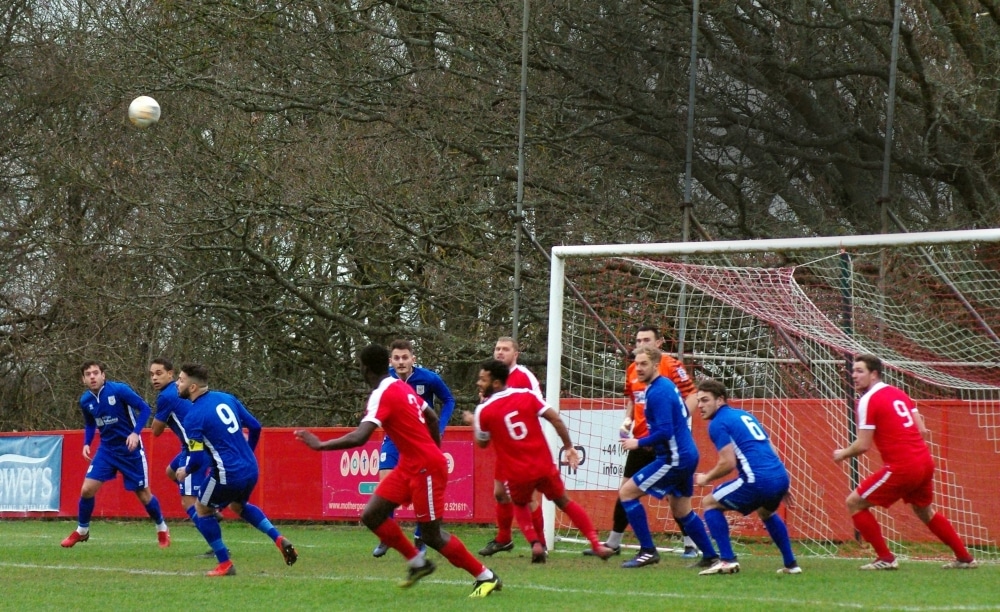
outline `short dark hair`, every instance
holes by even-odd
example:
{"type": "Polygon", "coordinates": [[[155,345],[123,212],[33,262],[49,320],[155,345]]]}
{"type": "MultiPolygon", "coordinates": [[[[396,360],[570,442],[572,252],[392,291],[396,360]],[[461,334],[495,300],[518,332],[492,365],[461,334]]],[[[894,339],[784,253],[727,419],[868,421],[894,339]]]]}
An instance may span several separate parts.
{"type": "Polygon", "coordinates": [[[722,382],[715,379],[708,378],[701,381],[696,385],[697,390],[709,393],[718,398],[727,399],[727,393],[725,385],[722,382]]]}
{"type": "Polygon", "coordinates": [[[80,367],[80,373],[82,377],[88,369],[96,365],[102,373],[105,373],[105,365],[99,361],[91,360],[83,363],[80,367]]]}
{"type": "Polygon", "coordinates": [[[396,350],[405,350],[410,352],[411,354],[414,353],[413,343],[411,341],[404,339],[398,339],[390,342],[389,348],[390,352],[396,350]]]}
{"type": "Polygon", "coordinates": [[[496,359],[490,358],[482,362],[479,370],[488,372],[492,379],[500,382],[505,385],[507,381],[510,370],[504,363],[496,359]]]}
{"type": "Polygon", "coordinates": [[[384,375],[388,374],[390,356],[388,351],[384,346],[377,344],[369,344],[360,351],[359,356],[360,362],[370,371],[377,375],[384,375]]]}
{"type": "Polygon", "coordinates": [[[181,372],[185,374],[190,381],[194,382],[200,386],[206,386],[209,380],[209,372],[206,365],[195,363],[187,363],[181,366],[181,372]]]}
{"type": "Polygon", "coordinates": [[[174,371],[174,367],[172,361],[166,358],[159,358],[153,359],[150,363],[150,365],[160,365],[167,371],[174,371]]]}
{"type": "Polygon", "coordinates": [[[880,358],[872,354],[865,354],[861,354],[854,357],[853,362],[863,362],[869,371],[874,372],[878,372],[881,377],[883,370],[883,364],[880,358]]]}
{"type": "Polygon", "coordinates": [[[662,337],[660,333],[659,328],[653,325],[649,324],[644,324],[639,326],[636,333],[650,331],[654,333],[654,339],[659,339],[662,337]]]}

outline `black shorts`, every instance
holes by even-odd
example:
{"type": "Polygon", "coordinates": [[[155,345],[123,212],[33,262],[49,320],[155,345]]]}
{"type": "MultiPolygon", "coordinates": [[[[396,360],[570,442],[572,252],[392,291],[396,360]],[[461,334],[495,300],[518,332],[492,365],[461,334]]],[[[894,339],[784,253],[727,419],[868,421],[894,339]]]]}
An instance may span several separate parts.
{"type": "Polygon", "coordinates": [[[623,473],[623,478],[630,478],[641,469],[653,461],[656,457],[654,449],[650,447],[641,447],[635,450],[628,451],[623,473]]]}

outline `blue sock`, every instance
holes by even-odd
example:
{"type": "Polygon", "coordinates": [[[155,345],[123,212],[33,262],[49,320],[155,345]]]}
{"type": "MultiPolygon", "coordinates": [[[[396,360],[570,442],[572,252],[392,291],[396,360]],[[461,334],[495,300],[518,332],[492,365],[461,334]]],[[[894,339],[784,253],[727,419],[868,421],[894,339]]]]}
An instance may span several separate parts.
{"type": "Polygon", "coordinates": [[[197,515],[195,507],[195,505],[193,504],[185,510],[190,519],[194,522],[196,521],[196,517],[197,515]]]}
{"type": "Polygon", "coordinates": [[[646,549],[655,549],[655,545],[649,528],[645,509],[639,500],[630,500],[628,501],[622,501],[622,505],[625,510],[628,520],[639,543],[641,548],[646,549]]]}
{"type": "Polygon", "coordinates": [[[262,532],[266,534],[275,542],[280,535],[279,532],[259,508],[249,503],[245,503],[240,517],[249,523],[262,532]]]}
{"type": "Polygon", "coordinates": [[[776,514],[772,514],[769,518],[763,521],[766,528],[770,536],[775,544],[781,552],[785,567],[794,567],[797,563],[792,548],[786,525],[780,517],[776,514]]]}
{"type": "Polygon", "coordinates": [[[421,538],[421,526],[418,522],[414,530],[414,537],[417,538],[421,538]]]}
{"type": "Polygon", "coordinates": [[[220,526],[214,514],[207,517],[195,517],[195,525],[213,550],[219,563],[223,563],[229,560],[229,553],[222,540],[222,535],[220,526]]]}
{"type": "Polygon", "coordinates": [[[704,522],[707,526],[718,547],[719,553],[723,560],[730,561],[734,559],[735,555],[732,549],[730,537],[729,526],[723,511],[712,508],[704,511],[704,522]]]}
{"type": "Polygon", "coordinates": [[[701,519],[693,510],[687,516],[676,520],[683,526],[685,534],[693,540],[705,558],[712,558],[718,556],[701,519]]]}
{"type": "Polygon", "coordinates": [[[78,506],[78,523],[80,527],[89,528],[90,522],[96,501],[96,497],[86,498],[87,499],[81,497],[78,506]]]}
{"type": "Polygon", "coordinates": [[[163,522],[163,518],[160,505],[157,498],[153,495],[150,500],[145,506],[148,515],[153,519],[155,524],[159,525],[163,522]]]}

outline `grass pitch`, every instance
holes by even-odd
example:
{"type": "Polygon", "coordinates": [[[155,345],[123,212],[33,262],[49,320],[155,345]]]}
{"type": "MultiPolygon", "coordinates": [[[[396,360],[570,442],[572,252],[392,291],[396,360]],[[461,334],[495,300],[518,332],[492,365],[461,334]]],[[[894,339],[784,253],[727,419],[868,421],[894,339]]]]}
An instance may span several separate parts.
{"type": "MultiPolygon", "coordinates": [[[[989,563],[974,571],[944,571],[939,562],[904,561],[896,572],[860,572],[858,559],[800,558],[803,575],[777,575],[781,557],[740,553],[741,574],[702,577],[677,555],[665,554],[659,565],[636,570],[620,569],[621,556],[606,562],[580,555],[581,546],[562,545],[552,552],[546,565],[530,565],[530,549],[520,538],[513,553],[499,553],[485,562],[502,577],[504,589],[483,600],[469,600],[473,579],[430,550],[429,554],[439,570],[408,590],[395,585],[407,573],[404,561],[393,550],[380,560],[370,556],[376,538],[362,527],[335,525],[278,525],[299,551],[299,562],[286,567],[278,550],[265,535],[236,519],[223,522],[223,534],[238,572],[235,577],[207,578],[202,574],[216,565],[215,560],[198,558],[208,547],[190,523],[171,523],[172,547],[159,550],[152,523],[96,520],[92,525],[90,541],[63,550],[59,542],[76,527],[73,521],[0,520],[0,570],[4,578],[0,609],[19,610],[135,609],[340,610],[470,610],[623,610],[685,609],[698,610],[900,610],[917,611],[1000,610],[1000,567],[989,563]]],[[[494,535],[491,529],[452,526],[452,530],[474,553],[494,535]]]]}

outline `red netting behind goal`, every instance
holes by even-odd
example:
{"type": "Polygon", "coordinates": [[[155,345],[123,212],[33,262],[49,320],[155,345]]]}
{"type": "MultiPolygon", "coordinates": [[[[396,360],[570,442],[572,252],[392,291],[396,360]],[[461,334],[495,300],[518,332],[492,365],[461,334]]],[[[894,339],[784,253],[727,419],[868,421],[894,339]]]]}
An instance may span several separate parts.
{"type": "MultiPolygon", "coordinates": [[[[563,309],[561,393],[565,419],[572,422],[574,439],[588,450],[588,464],[567,480],[574,498],[584,499],[600,527],[607,529],[623,457],[613,451],[615,429],[620,421],[625,357],[617,346],[630,345],[640,323],[658,324],[669,340],[667,350],[675,353],[683,337],[683,358],[696,376],[721,379],[731,391],[733,402],[753,412],[770,432],[793,477],[793,499],[784,512],[795,541],[818,555],[842,552],[854,533],[843,501],[857,479],[878,467],[877,453],[870,452],[853,466],[832,463],[832,450],[849,444],[854,397],[847,368],[853,355],[870,351],[886,361],[888,382],[903,387],[916,400],[933,433],[930,443],[939,467],[935,502],[945,511],[967,543],[993,557],[1000,528],[1000,503],[986,484],[1000,471],[1000,340],[992,326],[1000,324],[1000,251],[994,246],[946,245],[848,253],[794,252],[678,259],[632,258],[567,260],[566,281],[574,284],[590,308],[567,291],[563,309]]],[[[933,537],[902,504],[877,515],[900,554],[922,554],[933,537]]],[[[702,454],[702,469],[714,465],[715,453],[697,416],[694,429],[702,454]]],[[[749,538],[764,534],[758,520],[733,518],[734,534],[749,538]]],[[[662,531],[674,535],[678,531],[664,503],[650,503],[662,531]]],[[[560,532],[570,537],[567,523],[560,532]]],[[[931,544],[931,555],[942,552],[931,544]]]]}

